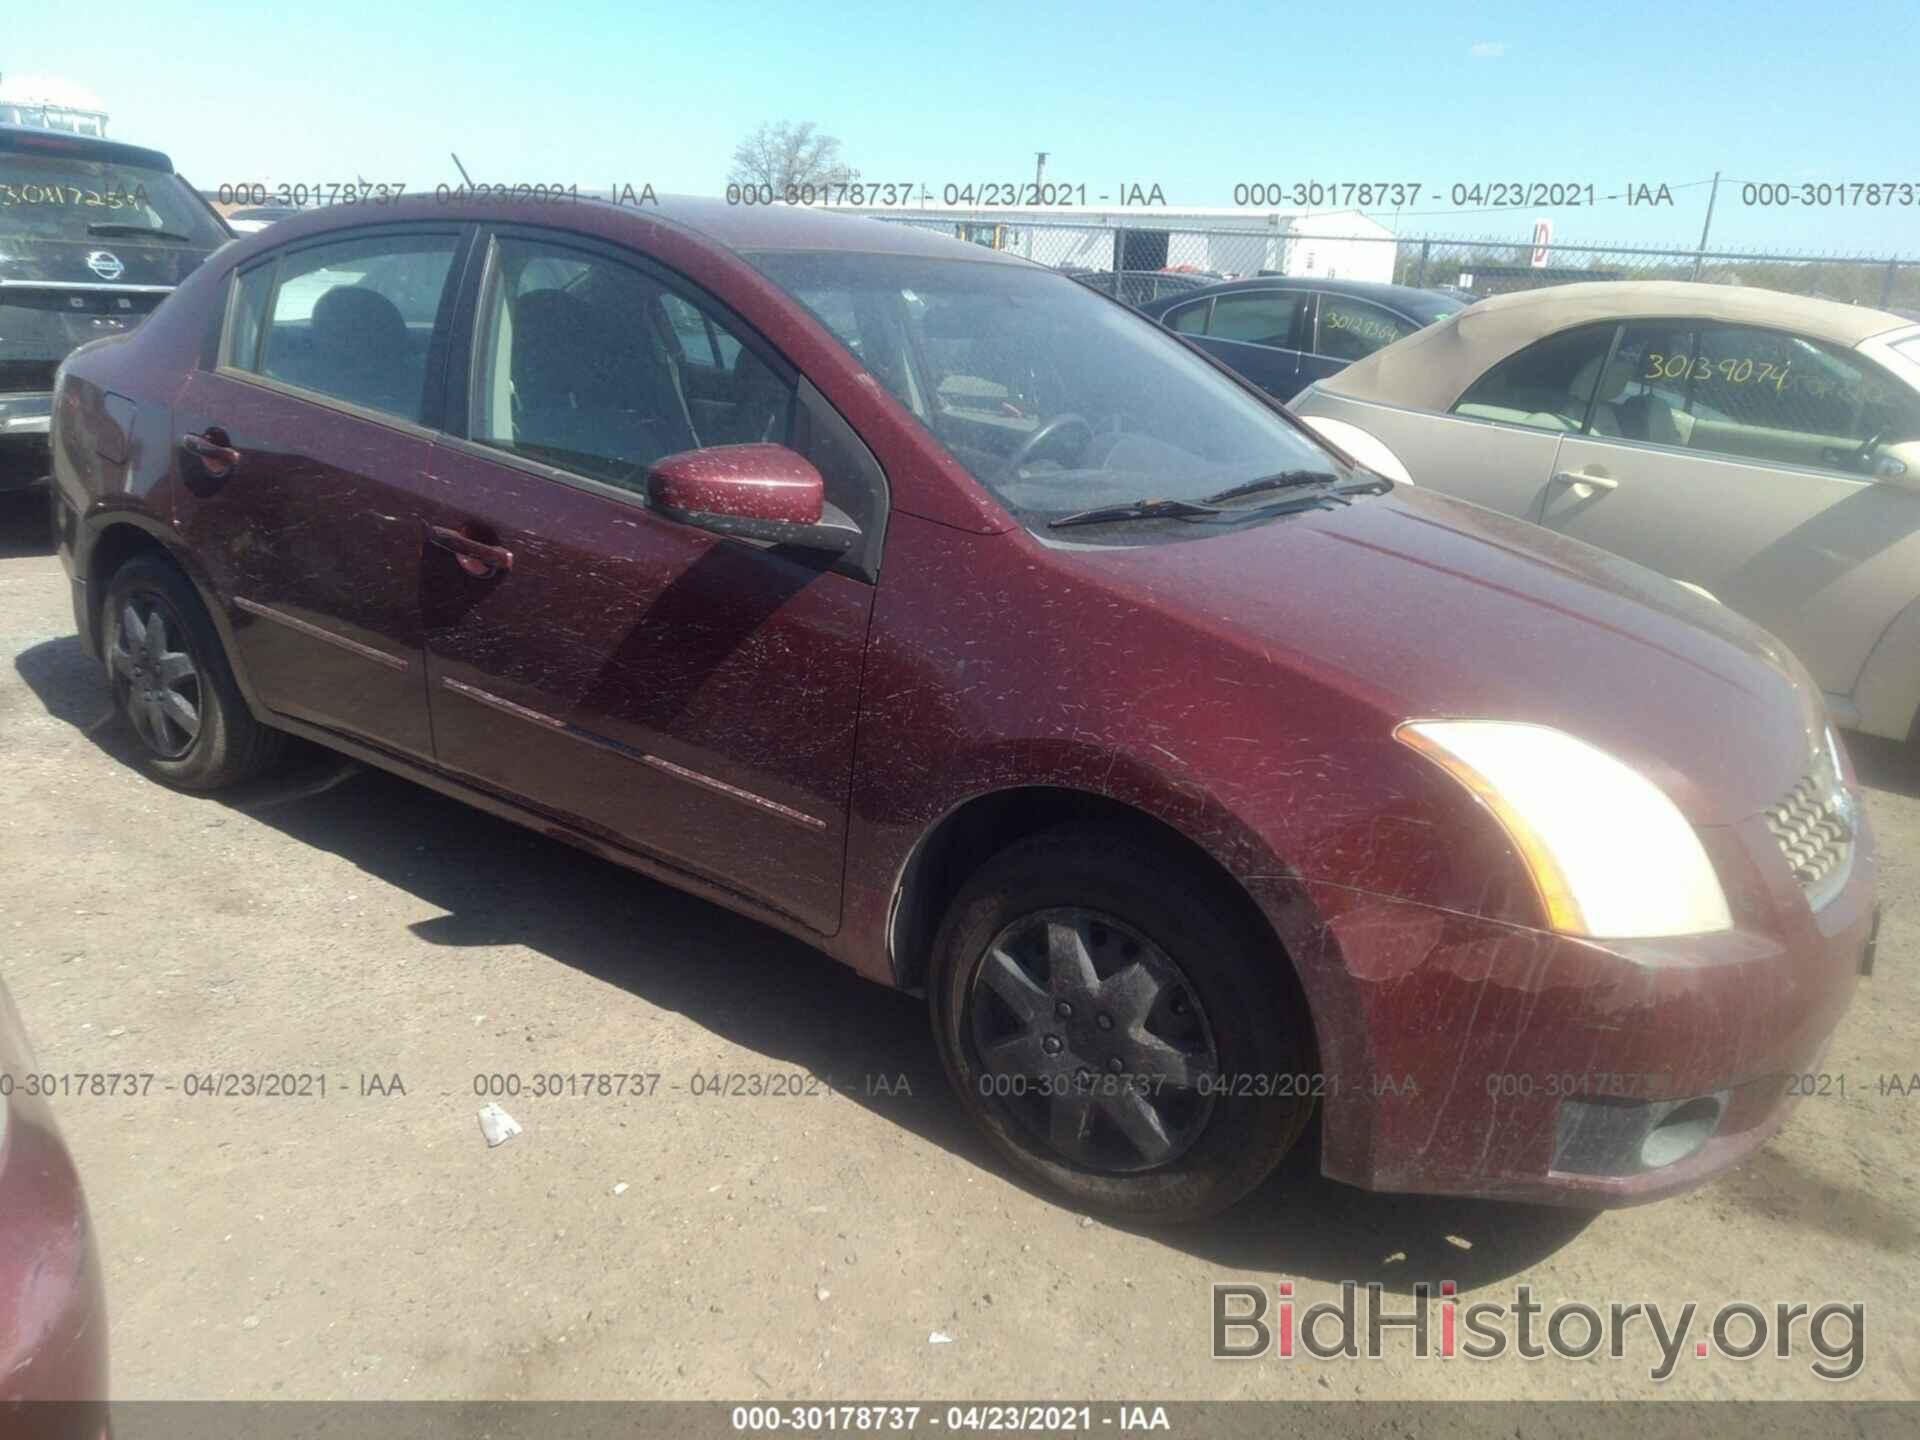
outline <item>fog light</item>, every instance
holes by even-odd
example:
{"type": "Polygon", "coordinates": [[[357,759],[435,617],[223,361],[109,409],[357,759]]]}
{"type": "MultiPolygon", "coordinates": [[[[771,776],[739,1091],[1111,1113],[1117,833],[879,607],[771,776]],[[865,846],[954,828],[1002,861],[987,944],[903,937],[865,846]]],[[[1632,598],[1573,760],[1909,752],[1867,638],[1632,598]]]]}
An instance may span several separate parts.
{"type": "Polygon", "coordinates": [[[1627,1176],[1671,1165],[1697,1152],[1714,1134],[1728,1105],[1727,1091],[1708,1096],[1651,1102],[1605,1099],[1563,1102],[1558,1109],[1556,1143],[1552,1169],[1562,1173],[1627,1176]]]}
{"type": "Polygon", "coordinates": [[[1669,1111],[1652,1126],[1640,1148],[1641,1168],[1651,1169],[1675,1163],[1698,1150],[1713,1134],[1724,1108],[1724,1101],[1718,1097],[1703,1097],[1688,1101],[1669,1111]]]}

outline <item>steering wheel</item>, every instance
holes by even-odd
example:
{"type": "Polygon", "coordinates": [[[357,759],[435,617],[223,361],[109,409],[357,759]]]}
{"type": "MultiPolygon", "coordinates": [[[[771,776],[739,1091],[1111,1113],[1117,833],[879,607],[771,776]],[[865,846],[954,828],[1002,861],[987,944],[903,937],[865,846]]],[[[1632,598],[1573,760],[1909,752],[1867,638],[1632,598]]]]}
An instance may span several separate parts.
{"type": "Polygon", "coordinates": [[[1085,418],[1075,412],[1062,412],[1045,421],[1023,441],[1001,470],[1002,477],[1015,477],[1021,468],[1037,456],[1041,451],[1054,445],[1064,433],[1077,427],[1080,434],[1079,449],[1083,449],[1093,438],[1093,429],[1085,418]]]}

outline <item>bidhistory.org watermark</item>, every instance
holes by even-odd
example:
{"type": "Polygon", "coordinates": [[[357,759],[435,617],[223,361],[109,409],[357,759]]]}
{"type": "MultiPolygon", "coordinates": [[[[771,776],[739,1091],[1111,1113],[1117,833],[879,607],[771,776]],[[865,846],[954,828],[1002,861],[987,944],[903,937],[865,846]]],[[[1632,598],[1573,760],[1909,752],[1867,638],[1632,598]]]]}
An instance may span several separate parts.
{"type": "Polygon", "coordinates": [[[1520,1283],[1508,1299],[1461,1300],[1454,1281],[1415,1283],[1408,1295],[1387,1295],[1382,1284],[1344,1281],[1340,1298],[1297,1307],[1291,1281],[1268,1287],[1252,1282],[1216,1282],[1212,1287],[1212,1355],[1215,1360],[1380,1358],[1396,1347],[1419,1358],[1495,1360],[1511,1354],[1523,1359],[1647,1358],[1652,1381],[1667,1381],[1685,1357],[1742,1360],[1807,1358],[1812,1374],[1836,1383],[1854,1378],[1865,1364],[1864,1306],[1857,1302],[1728,1301],[1705,1313],[1697,1301],[1670,1307],[1655,1301],[1558,1302],[1550,1308],[1535,1299],[1532,1286],[1520,1283]]]}

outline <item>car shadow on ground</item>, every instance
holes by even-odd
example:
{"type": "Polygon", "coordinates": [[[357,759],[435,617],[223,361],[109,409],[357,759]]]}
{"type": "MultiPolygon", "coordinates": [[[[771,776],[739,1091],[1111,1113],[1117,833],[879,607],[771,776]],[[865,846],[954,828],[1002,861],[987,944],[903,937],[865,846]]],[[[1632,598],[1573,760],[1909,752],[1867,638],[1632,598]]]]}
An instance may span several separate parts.
{"type": "MultiPolygon", "coordinates": [[[[976,1133],[947,1087],[921,1000],[874,984],[779,932],[419,786],[309,746],[282,775],[201,803],[229,805],[305,844],[332,852],[444,913],[409,928],[425,943],[453,948],[518,944],[612,984],[770,1060],[826,1077],[861,1105],[965,1160],[1021,1183],[976,1133]],[[887,1093],[867,1088],[867,1077],[885,1077],[887,1093]]],[[[1291,1154],[1270,1180],[1228,1214],[1204,1225],[1137,1232],[1227,1270],[1379,1283],[1396,1294],[1449,1278],[1468,1291],[1525,1270],[1571,1241],[1595,1218],[1591,1213],[1495,1202],[1370,1194],[1326,1180],[1318,1174],[1318,1148],[1310,1141],[1291,1154]]],[[[103,674],[71,637],[36,644],[16,657],[16,670],[45,706],[119,763],[133,764],[134,740],[114,719],[103,674]]]]}
{"type": "MultiPolygon", "coordinates": [[[[0,489],[0,558],[15,558],[50,554],[54,552],[48,497],[44,488],[38,487],[27,490],[0,489]]],[[[0,465],[0,487],[9,484],[9,473],[0,465]]]]}

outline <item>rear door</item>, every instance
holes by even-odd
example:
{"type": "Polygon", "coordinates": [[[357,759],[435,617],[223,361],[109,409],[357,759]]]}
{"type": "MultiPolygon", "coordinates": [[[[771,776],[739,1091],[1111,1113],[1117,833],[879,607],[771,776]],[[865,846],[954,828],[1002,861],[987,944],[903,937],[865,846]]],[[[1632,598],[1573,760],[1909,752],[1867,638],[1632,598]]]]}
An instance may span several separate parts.
{"type": "Polygon", "coordinates": [[[751,439],[788,443],[811,458],[827,479],[828,496],[877,538],[885,506],[880,471],[848,428],[762,339],[711,297],[632,253],[552,230],[501,229],[473,289],[459,352],[471,355],[471,378],[430,461],[436,527],[492,549],[500,564],[468,564],[436,545],[420,568],[435,741],[440,765],[479,785],[783,911],[824,933],[837,928],[859,677],[873,592],[867,557],[844,560],[722,537],[672,522],[647,507],[645,470],[666,454],[751,439]]]}
{"type": "Polygon", "coordinates": [[[1300,349],[1311,332],[1311,293],[1303,290],[1264,289],[1220,294],[1214,299],[1205,334],[1188,334],[1197,344],[1280,400],[1290,400],[1305,383],[1300,377],[1300,349]]]}
{"type": "Polygon", "coordinates": [[[174,432],[181,443],[174,523],[210,572],[233,633],[238,662],[262,703],[278,712],[420,759],[433,756],[426,704],[419,576],[427,515],[422,486],[445,378],[445,342],[464,231],[451,226],[379,227],[325,238],[267,256],[235,276],[219,364],[193,373],[175,405],[174,432]]]}
{"type": "Polygon", "coordinates": [[[1696,585],[1782,638],[1830,695],[1848,695],[1883,628],[1920,588],[1920,493],[1870,478],[1879,445],[1920,438],[1920,396],[1857,353],[1782,331],[1683,319],[1628,323],[1593,408],[1588,433],[1563,439],[1542,523],[1696,585]]]}

